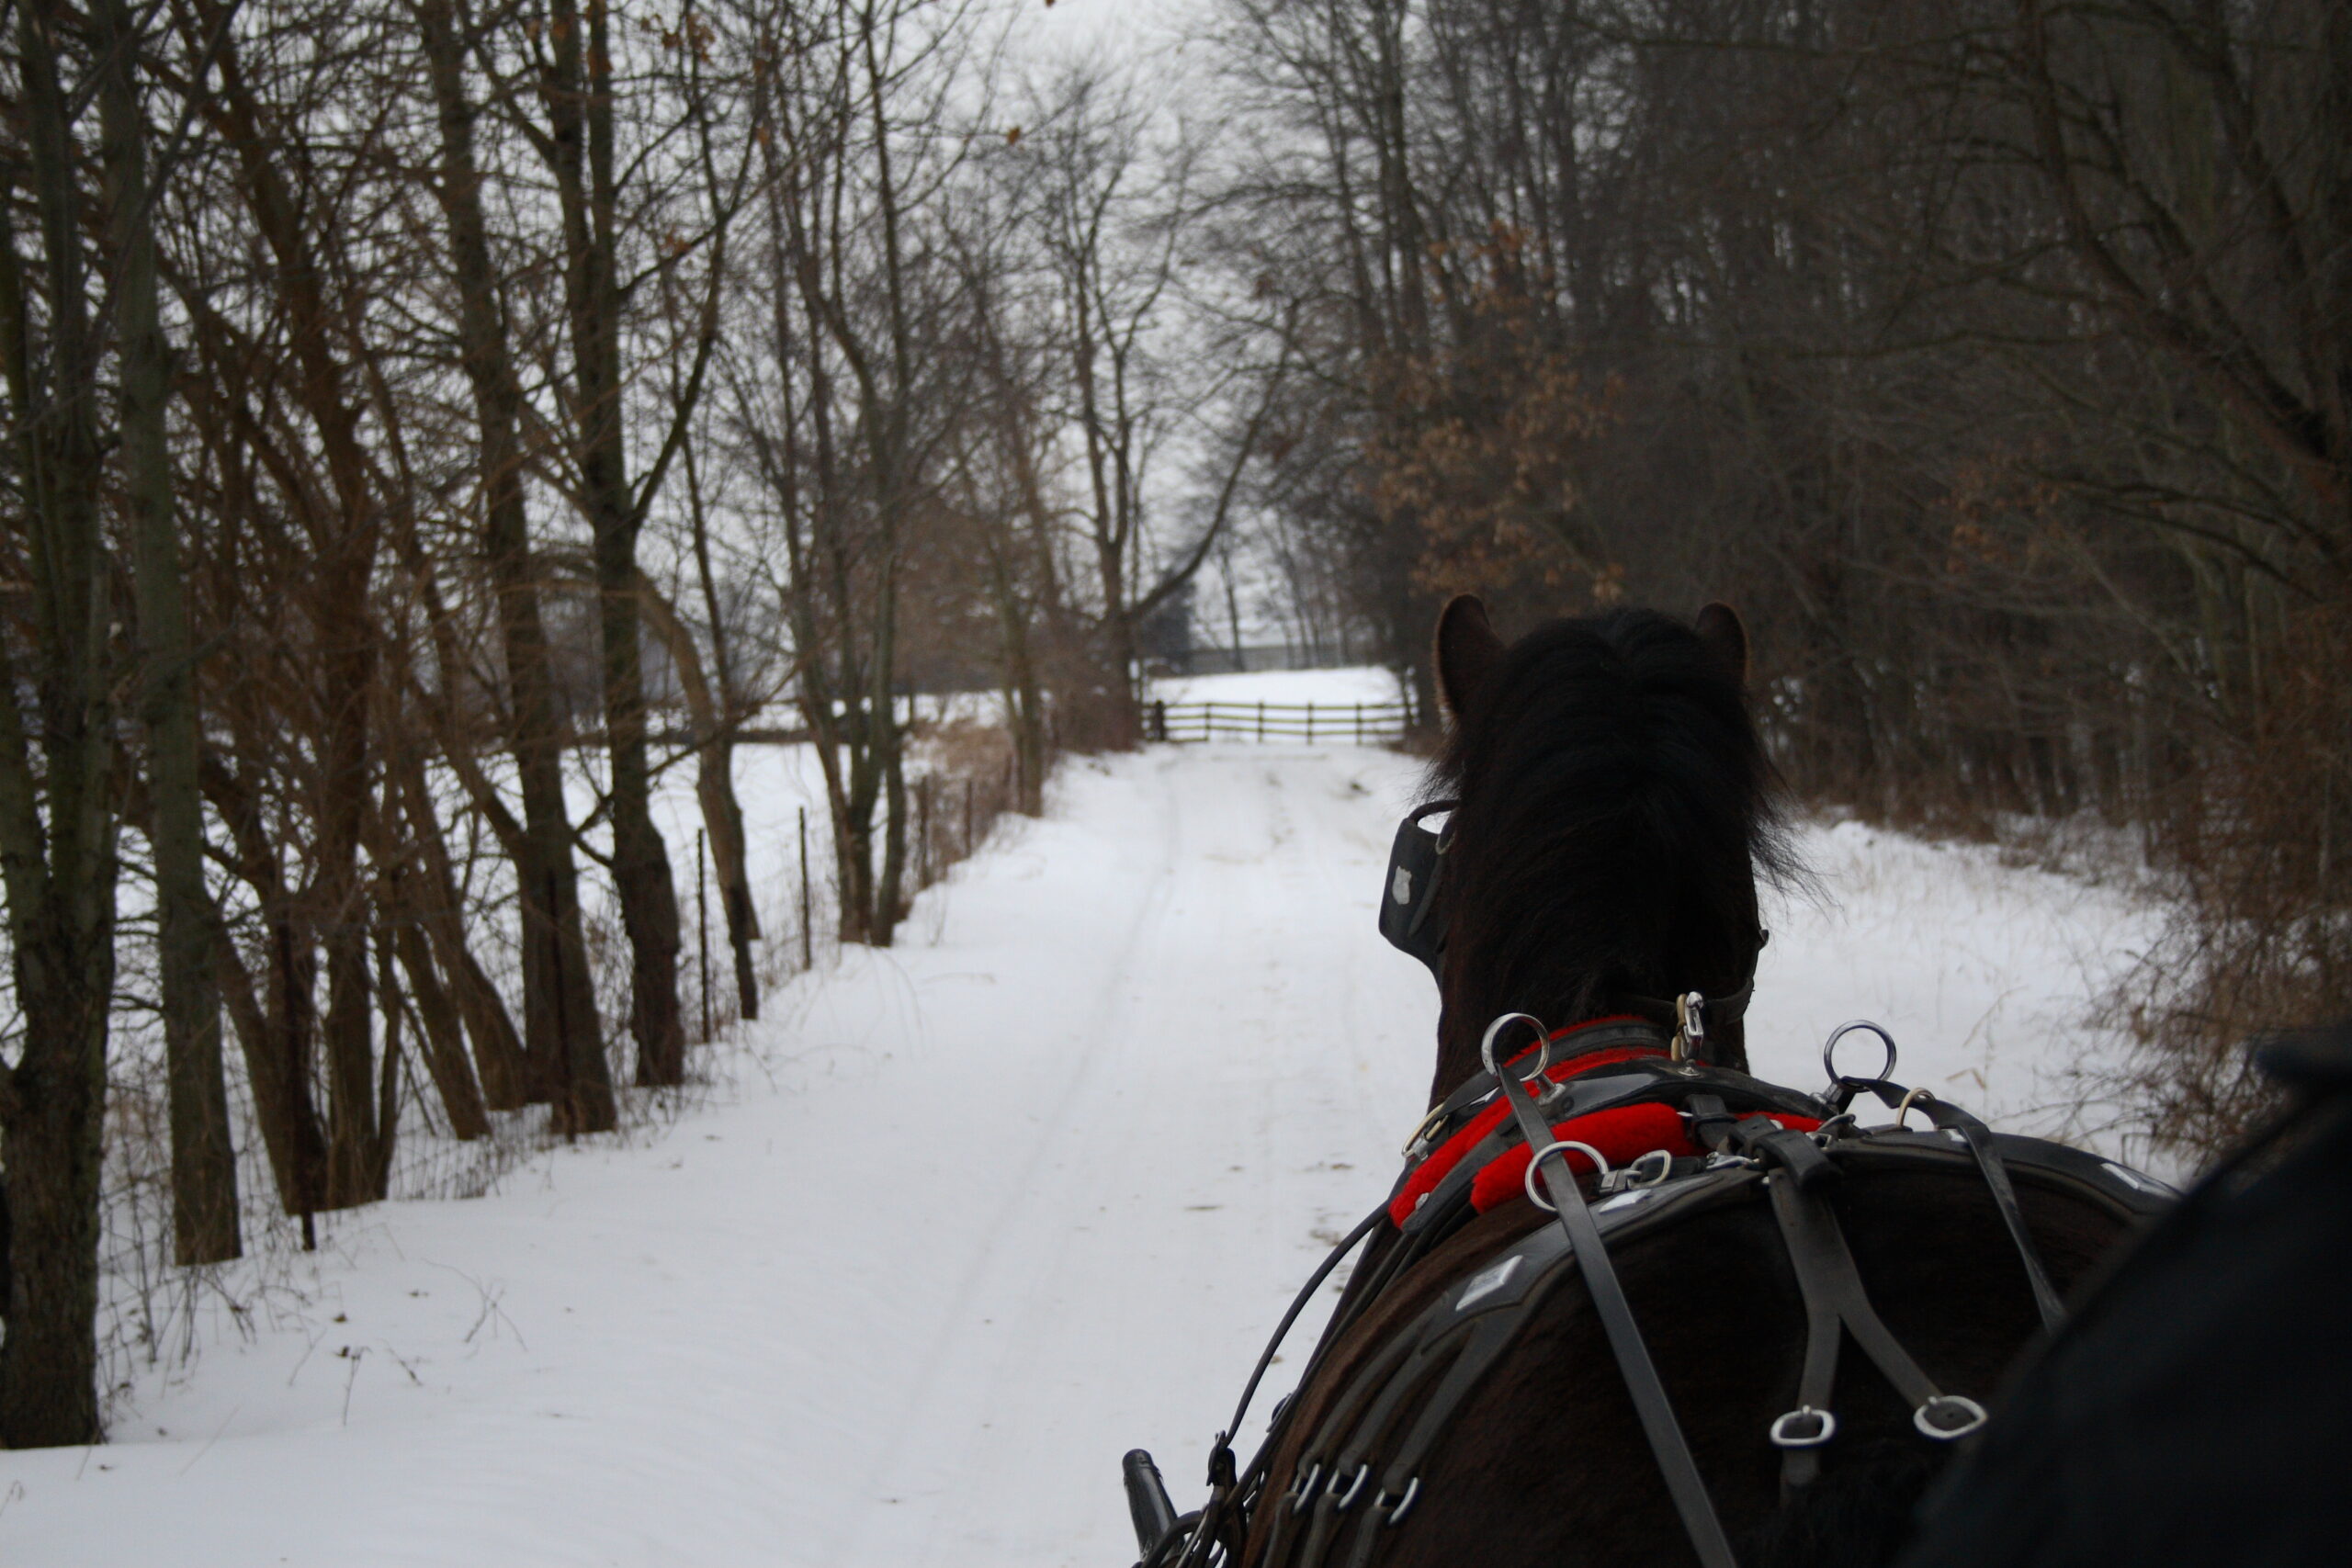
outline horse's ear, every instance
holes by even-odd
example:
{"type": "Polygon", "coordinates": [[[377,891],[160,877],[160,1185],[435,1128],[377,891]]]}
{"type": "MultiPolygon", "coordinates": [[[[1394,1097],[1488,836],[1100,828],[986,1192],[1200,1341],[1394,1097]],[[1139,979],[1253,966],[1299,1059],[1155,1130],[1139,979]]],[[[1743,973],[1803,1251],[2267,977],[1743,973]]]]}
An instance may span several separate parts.
{"type": "Polygon", "coordinates": [[[1492,673],[1505,649],[1493,630],[1483,601],[1467,592],[1453,597],[1440,613],[1435,637],[1435,661],[1440,691],[1449,712],[1459,720],[1492,673]]]}
{"type": "Polygon", "coordinates": [[[1745,690],[1748,668],[1748,639],[1739,615],[1728,605],[1718,602],[1706,604],[1696,616],[1695,630],[1701,642],[1732,677],[1736,684],[1745,690]]]}

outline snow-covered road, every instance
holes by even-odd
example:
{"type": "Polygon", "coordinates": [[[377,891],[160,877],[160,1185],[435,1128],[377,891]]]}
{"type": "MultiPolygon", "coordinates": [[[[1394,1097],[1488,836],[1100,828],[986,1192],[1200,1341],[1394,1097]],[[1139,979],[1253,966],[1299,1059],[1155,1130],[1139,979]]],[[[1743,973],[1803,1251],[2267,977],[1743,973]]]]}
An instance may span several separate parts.
{"type": "MultiPolygon", "coordinates": [[[[207,1349],[190,1376],[140,1390],[108,1448],[0,1455],[0,1560],[30,1563],[464,1563],[1123,1564],[1133,1559],[1116,1461],[1133,1445],[1155,1450],[1182,1506],[1263,1335],[1326,1244],[1382,1196],[1426,1082],[1435,999],[1418,966],[1380,944],[1372,925],[1382,856],[1415,775],[1379,751],[1235,747],[1070,763],[1046,822],[1015,822],[921,904],[900,946],[795,982],[740,1054],[756,1064],[739,1097],[634,1146],[566,1149],[515,1173],[488,1200],[388,1205],[346,1228],[280,1323],[207,1349]]],[[[1806,847],[1841,906],[1781,908],[1753,1017],[1761,1067],[1808,1085],[1825,1027],[1858,1012],[1881,1017],[1903,1037],[1910,1076],[2022,1121],[2052,1095],[2042,1076],[2093,987],[2138,939],[2141,919],[2120,897],[1852,826],[1807,833],[1806,847]]]]}

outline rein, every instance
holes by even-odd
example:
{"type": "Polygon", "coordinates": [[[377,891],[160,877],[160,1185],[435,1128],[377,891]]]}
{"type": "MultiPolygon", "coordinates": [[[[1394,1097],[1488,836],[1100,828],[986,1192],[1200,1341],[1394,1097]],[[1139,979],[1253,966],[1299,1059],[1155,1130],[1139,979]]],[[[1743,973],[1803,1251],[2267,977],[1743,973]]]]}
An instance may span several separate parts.
{"type": "Polygon", "coordinates": [[[1797,1277],[1807,1325],[1798,1406],[1773,1420],[1764,1438],[1781,1451],[1784,1495],[1811,1484],[1838,1425],[1830,1404],[1839,1348],[1849,1335],[1905,1401],[1920,1436],[1941,1443],[1973,1433],[1986,1418],[1978,1402],[1938,1389],[1872,1308],[1825,1190],[1849,1168],[1973,1165],[1985,1185],[2021,1259],[2042,1321],[2054,1327],[2063,1313],[2025,1222],[2008,1170],[2015,1164],[2135,1219],[2163,1207],[2170,1190],[2095,1156],[2036,1139],[1997,1135],[1960,1107],[1892,1082],[1895,1047],[1883,1028],[1860,1021],[1834,1031],[1823,1054],[1832,1088],[1819,1099],[1683,1057],[1704,1026],[1674,1035],[1643,1019],[1600,1020],[1553,1034],[1530,1015],[1511,1012],[1490,1023],[1480,1046],[1483,1070],[1448,1095],[1416,1128],[1393,1192],[1332,1248],[1284,1314],[1209,1456],[1207,1504],[1176,1518],[1146,1454],[1130,1453],[1126,1471],[1146,1568],[1199,1568],[1239,1562],[1254,1522],[1273,1510],[1263,1558],[1317,1565],[1353,1530],[1349,1563],[1367,1562],[1379,1532],[1401,1525],[1421,1496],[1420,1464],[1552,1287],[1582,1277],[1684,1529],[1703,1568],[1736,1568],[1736,1560],[1617,1278],[1608,1245],[1764,1189],[1797,1277]],[[1397,1243],[1351,1291],[1298,1376],[1297,1392],[1314,1387],[1330,1352],[1391,1284],[1499,1191],[1481,1176],[1523,1157],[1520,1190],[1556,1217],[1437,1297],[1387,1339],[1329,1404],[1295,1460],[1290,1490],[1267,1496],[1274,1457],[1297,1416],[1296,1393],[1277,1404],[1265,1439],[1244,1467],[1230,1446],[1282,1342],[1338,1264],[1389,1223],[1397,1243]],[[1581,1134],[1646,1110],[1646,1151],[1618,1163],[1581,1134]],[[1870,1078],[1838,1072],[1837,1043],[1857,1029],[1878,1034],[1886,1064],[1870,1078]],[[1866,1091],[1897,1112],[1893,1127],[1859,1129],[1851,1106],[1866,1091]],[[1535,1030],[1537,1043],[1498,1065],[1496,1043],[1520,1022],[1535,1030]],[[1589,1202],[1568,1159],[1574,1153],[1597,1173],[1596,1202],[1589,1202]],[[1904,1128],[1913,1108],[1928,1116],[1928,1131],[1904,1128]],[[1555,1063],[1554,1046],[1576,1036],[1578,1048],[1555,1063]]]}
{"type": "Polygon", "coordinates": [[[1526,1021],[1549,1043],[1543,1023],[1527,1014],[1506,1014],[1490,1024],[1482,1041],[1481,1055],[1488,1074],[1494,1077],[1532,1154],[1531,1174],[1541,1174],[1553,1213],[1580,1268],[1647,1438],[1659,1464],[1677,1511],[1704,1568],[1736,1568],[1730,1546],[1643,1339],[1589,1209],[1565,1157],[1571,1147],[1586,1147],[1599,1164],[1598,1151],[1553,1136],[1526,1082],[1495,1067],[1495,1040],[1512,1022],[1526,1021]],[[1563,1156],[1546,1165],[1546,1157],[1555,1153],[1563,1156]]]}

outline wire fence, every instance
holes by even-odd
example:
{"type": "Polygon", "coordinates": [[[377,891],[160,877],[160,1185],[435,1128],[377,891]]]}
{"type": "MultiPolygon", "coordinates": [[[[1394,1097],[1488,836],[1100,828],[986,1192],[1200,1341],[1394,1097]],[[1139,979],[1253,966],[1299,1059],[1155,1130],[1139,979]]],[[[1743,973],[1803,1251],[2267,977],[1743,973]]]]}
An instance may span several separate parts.
{"type": "Polygon", "coordinates": [[[1208,701],[1194,703],[1153,702],[1148,712],[1148,735],[1155,741],[1191,742],[1222,740],[1388,745],[1401,739],[1412,723],[1412,709],[1404,702],[1340,704],[1208,701]]]}

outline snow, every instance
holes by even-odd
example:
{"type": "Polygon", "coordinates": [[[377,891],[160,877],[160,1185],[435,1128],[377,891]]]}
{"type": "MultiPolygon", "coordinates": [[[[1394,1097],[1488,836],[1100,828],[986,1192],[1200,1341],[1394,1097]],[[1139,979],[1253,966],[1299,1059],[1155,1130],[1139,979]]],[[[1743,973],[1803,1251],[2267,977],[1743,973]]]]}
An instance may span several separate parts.
{"type": "MultiPolygon", "coordinates": [[[[1379,942],[1373,906],[1389,836],[1417,782],[1408,761],[1355,748],[1190,746],[1064,767],[1045,821],[1006,820],[984,852],[923,896],[898,949],[851,952],[772,997],[769,1019],[704,1059],[721,1085],[664,1131],[547,1153],[481,1200],[388,1203],[343,1229],[289,1297],[275,1295],[186,1371],[141,1383],[106,1448],[0,1454],[0,1551],[37,1563],[466,1563],[1125,1564],[1135,1556],[1116,1464],[1129,1446],[1154,1450],[1182,1508],[1197,1501],[1204,1455],[1266,1334],[1329,1241],[1383,1198],[1426,1087],[1436,998],[1419,966],[1379,942]]],[[[2021,1123],[2051,1124],[2073,1054],[2114,1049],[2079,1017],[2146,928],[2124,895],[2007,866],[1983,848],[1931,845],[1846,823],[1803,835],[1830,898],[1779,900],[1750,1028],[1759,1066],[1793,1083],[1818,1083],[1818,1040],[1842,1018],[1875,1015],[1902,1041],[1905,1075],[2021,1123]]],[[[744,789],[763,874],[781,880],[806,772],[797,752],[760,748],[744,789]]]]}
{"type": "Polygon", "coordinates": [[[1402,700],[1396,677],[1384,667],[1359,666],[1326,670],[1251,671],[1216,675],[1159,678],[1151,683],[1150,697],[1171,704],[1202,702],[1268,704],[1395,705],[1402,700]]]}
{"type": "MultiPolygon", "coordinates": [[[[2118,1031],[2096,1026],[2091,1015],[2157,937],[2158,912],[2125,885],[2092,882],[2007,864],[1987,845],[1930,842],[1849,821],[1809,828],[1799,838],[1800,853],[1821,882],[1826,902],[1786,897],[1767,902],[1773,935],[1760,962],[1750,1039],[1751,1066],[1773,1080],[1810,1086],[1825,1081],[1820,1049],[1830,1027],[1858,1016],[1885,1024],[1901,1047],[1896,1078],[1963,1103],[2006,1129],[2062,1137],[2178,1178],[2113,1129],[2114,1107],[2097,1098],[2096,1084],[2129,1049],[2118,1031]]],[[[1841,1066],[1866,1073],[1880,1061],[1876,1041],[1858,1033],[1838,1046],[1841,1066]]]]}

